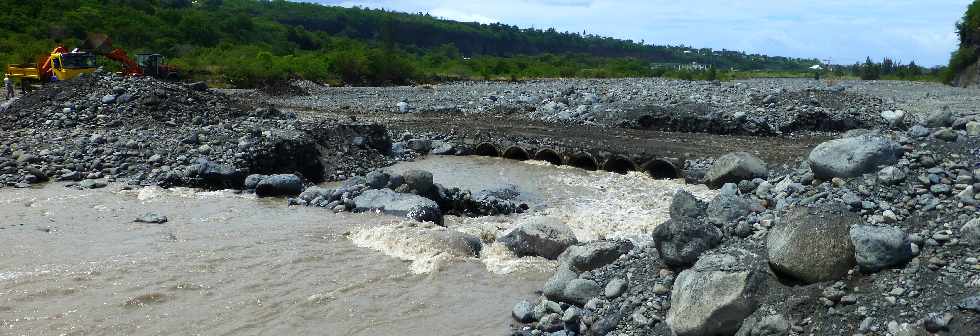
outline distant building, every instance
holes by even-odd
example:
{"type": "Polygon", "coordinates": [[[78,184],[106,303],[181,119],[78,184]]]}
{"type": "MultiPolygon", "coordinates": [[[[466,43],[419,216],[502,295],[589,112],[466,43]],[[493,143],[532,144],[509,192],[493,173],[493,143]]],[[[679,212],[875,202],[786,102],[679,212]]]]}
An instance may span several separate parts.
{"type": "Polygon", "coordinates": [[[701,64],[697,62],[692,62],[690,63],[651,63],[650,68],[653,69],[670,69],[681,70],[700,71],[704,71],[713,67],[706,64],[701,64]]]}

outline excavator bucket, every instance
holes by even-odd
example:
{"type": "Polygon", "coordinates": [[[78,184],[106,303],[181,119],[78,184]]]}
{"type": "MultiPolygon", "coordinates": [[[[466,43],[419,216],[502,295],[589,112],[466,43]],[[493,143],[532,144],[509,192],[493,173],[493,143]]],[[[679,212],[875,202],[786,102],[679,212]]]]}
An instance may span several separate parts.
{"type": "Polygon", "coordinates": [[[108,35],[99,33],[89,33],[86,40],[83,45],[83,48],[91,51],[98,54],[110,54],[113,50],[112,42],[108,35]]]}

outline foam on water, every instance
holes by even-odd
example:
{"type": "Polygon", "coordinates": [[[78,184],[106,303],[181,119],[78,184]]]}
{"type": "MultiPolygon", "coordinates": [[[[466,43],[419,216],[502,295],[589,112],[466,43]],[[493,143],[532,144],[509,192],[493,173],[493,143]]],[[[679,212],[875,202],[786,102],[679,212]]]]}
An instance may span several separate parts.
{"type": "MultiPolygon", "coordinates": [[[[492,242],[507,231],[537,216],[550,216],[558,218],[572,230],[580,242],[608,239],[629,239],[638,244],[648,243],[653,229],[668,219],[670,201],[676,191],[684,189],[706,202],[718,194],[703,185],[688,185],[682,180],[656,180],[637,172],[624,175],[601,171],[591,172],[568,166],[553,166],[543,161],[528,161],[522,162],[491,158],[475,158],[437,157],[409,163],[402,163],[391,168],[396,172],[411,169],[421,169],[433,172],[437,182],[449,187],[458,186],[471,189],[511,182],[519,187],[523,200],[528,199],[532,210],[527,213],[507,216],[469,218],[447,217],[446,222],[450,230],[478,237],[485,243],[479,258],[488,271],[497,274],[507,274],[517,272],[548,272],[556,268],[557,262],[538,257],[518,257],[502,245],[492,242]]],[[[433,241],[419,240],[417,235],[385,227],[360,231],[352,237],[358,246],[370,248],[395,257],[413,262],[412,269],[417,272],[428,272],[438,268],[436,260],[444,262],[453,258],[433,259],[439,256],[440,247],[428,245],[433,241]]]]}
{"type": "Polygon", "coordinates": [[[412,272],[418,274],[432,272],[438,270],[448,263],[475,258],[475,252],[462,233],[429,223],[406,222],[358,230],[349,237],[356,246],[373,249],[386,255],[411,262],[410,268],[412,272]]]}

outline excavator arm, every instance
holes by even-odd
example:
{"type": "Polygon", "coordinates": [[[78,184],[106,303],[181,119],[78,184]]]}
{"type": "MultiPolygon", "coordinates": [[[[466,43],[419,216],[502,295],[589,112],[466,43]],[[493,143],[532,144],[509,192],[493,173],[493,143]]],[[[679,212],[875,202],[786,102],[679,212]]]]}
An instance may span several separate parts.
{"type": "Polygon", "coordinates": [[[136,62],[132,60],[124,50],[120,49],[115,49],[110,52],[102,54],[106,58],[116,61],[120,63],[124,66],[123,74],[126,75],[143,76],[143,71],[136,62]]]}

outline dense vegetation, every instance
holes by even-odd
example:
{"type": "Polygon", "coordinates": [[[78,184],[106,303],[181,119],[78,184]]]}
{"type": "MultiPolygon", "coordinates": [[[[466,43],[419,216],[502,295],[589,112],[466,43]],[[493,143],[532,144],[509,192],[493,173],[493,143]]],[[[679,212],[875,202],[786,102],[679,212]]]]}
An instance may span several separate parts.
{"type": "Polygon", "coordinates": [[[423,13],[409,14],[359,8],[344,8],[283,1],[227,0],[50,0],[46,1],[0,1],[0,63],[17,63],[33,61],[59,43],[71,47],[80,45],[89,32],[110,34],[117,46],[134,53],[148,51],[162,53],[189,75],[239,86],[253,86],[294,77],[351,84],[405,83],[458,78],[514,79],[544,77],[596,77],[661,76],[700,78],[719,77],[719,71],[692,71],[677,69],[678,65],[696,62],[727,70],[752,71],[802,71],[817,61],[756,55],[732,51],[659,46],[586,34],[522,28],[501,24],[464,23],[438,19],[423,13]],[[650,67],[652,63],[671,65],[662,68],[650,67]]]}
{"type": "Polygon", "coordinates": [[[957,75],[973,64],[977,63],[980,55],[980,0],[975,0],[968,8],[962,20],[956,26],[958,35],[960,39],[960,47],[952,54],[948,70],[945,74],[944,81],[950,83],[954,80],[957,75]]]}

